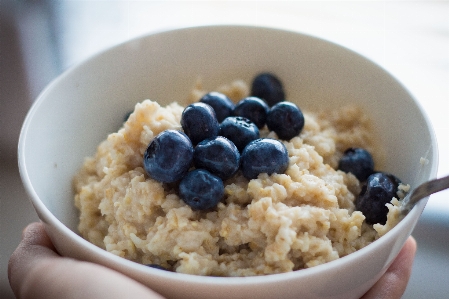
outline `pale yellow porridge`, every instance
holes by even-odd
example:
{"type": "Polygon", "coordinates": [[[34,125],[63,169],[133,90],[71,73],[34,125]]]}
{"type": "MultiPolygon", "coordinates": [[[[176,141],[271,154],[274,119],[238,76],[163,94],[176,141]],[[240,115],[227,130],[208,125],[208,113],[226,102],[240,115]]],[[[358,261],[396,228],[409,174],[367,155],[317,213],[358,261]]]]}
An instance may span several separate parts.
{"type": "MultiPolygon", "coordinates": [[[[287,272],[315,266],[343,257],[369,244],[386,233],[400,221],[398,199],[393,198],[391,204],[387,204],[389,210],[386,224],[369,225],[364,222],[365,216],[359,211],[355,211],[354,201],[361,188],[360,183],[354,175],[335,170],[345,148],[362,146],[374,154],[375,161],[381,159],[381,149],[376,147],[370,128],[370,121],[360,108],[353,106],[342,107],[336,111],[304,111],[305,125],[300,135],[284,142],[289,154],[289,165],[284,174],[260,174],[258,178],[249,181],[239,173],[225,181],[225,196],[215,209],[206,211],[194,211],[180,199],[173,185],[159,183],[148,176],[142,166],[143,155],[150,141],[159,133],[168,129],[180,129],[180,118],[184,108],[175,102],[163,108],[155,101],[146,100],[136,105],[134,111],[118,132],[110,134],[99,146],[95,155],[86,159],[82,168],[75,178],[75,203],[80,212],[79,231],[84,238],[96,245],[119,256],[143,264],[156,264],[173,271],[192,274],[216,276],[248,276],[287,272]]],[[[249,94],[246,82],[237,81],[217,89],[236,101],[249,94]]],[[[194,88],[187,102],[197,101],[205,92],[199,85],[194,88]]],[[[261,135],[273,138],[277,136],[265,128],[261,130],[261,135]]]]}

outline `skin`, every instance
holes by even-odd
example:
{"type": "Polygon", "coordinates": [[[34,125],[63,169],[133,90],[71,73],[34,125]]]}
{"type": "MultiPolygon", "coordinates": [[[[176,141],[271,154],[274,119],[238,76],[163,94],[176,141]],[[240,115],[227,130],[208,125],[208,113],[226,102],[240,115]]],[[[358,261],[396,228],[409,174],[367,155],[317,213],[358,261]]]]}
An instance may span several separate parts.
{"type": "MultiPolygon", "coordinates": [[[[64,298],[68,299],[77,298],[106,298],[110,299],[121,298],[143,298],[154,299],[163,297],[141,284],[117,272],[96,264],[78,261],[60,256],[52,244],[41,223],[32,223],[24,229],[21,242],[10,258],[8,268],[8,276],[11,287],[17,299],[64,298]]],[[[416,251],[416,241],[410,237],[391,266],[375,285],[361,298],[366,299],[387,299],[400,298],[404,292],[410,277],[413,262],[416,251]]]]}
{"type": "Polygon", "coordinates": [[[107,298],[111,299],[126,298],[143,298],[154,299],[163,297],[137,282],[117,272],[102,266],[86,262],[77,261],[73,259],[62,257],[58,254],[45,231],[43,224],[39,223],[33,223],[24,228],[22,241],[11,256],[8,267],[8,276],[11,287],[17,299],[44,299],[63,298],[67,299],[82,298],[107,298]]]}
{"type": "Polygon", "coordinates": [[[417,245],[416,241],[413,237],[409,237],[398,255],[386,272],[379,280],[361,299],[390,299],[401,298],[405,290],[411,274],[413,261],[416,253],[417,245]]]}

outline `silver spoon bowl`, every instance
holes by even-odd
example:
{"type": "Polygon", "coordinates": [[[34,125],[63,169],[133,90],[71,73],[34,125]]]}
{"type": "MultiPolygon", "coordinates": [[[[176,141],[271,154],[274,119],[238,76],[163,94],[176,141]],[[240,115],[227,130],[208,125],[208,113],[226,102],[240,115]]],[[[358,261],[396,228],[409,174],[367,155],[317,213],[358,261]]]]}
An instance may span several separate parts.
{"type": "Polygon", "coordinates": [[[412,209],[416,204],[418,202],[422,199],[432,194],[449,188],[449,175],[441,178],[428,181],[423,183],[416,188],[409,192],[403,200],[401,205],[400,210],[402,215],[407,215],[412,209]]]}

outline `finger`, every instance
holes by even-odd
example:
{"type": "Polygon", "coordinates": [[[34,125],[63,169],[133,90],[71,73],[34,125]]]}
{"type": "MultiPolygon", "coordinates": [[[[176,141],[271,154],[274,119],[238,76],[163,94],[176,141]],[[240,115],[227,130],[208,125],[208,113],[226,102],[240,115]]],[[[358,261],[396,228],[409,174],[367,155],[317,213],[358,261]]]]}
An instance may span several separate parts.
{"type": "Polygon", "coordinates": [[[56,252],[41,223],[33,223],[26,228],[23,233],[23,240],[10,258],[8,272],[11,287],[17,299],[64,298],[70,299],[75,298],[162,298],[161,296],[137,282],[117,272],[101,266],[85,262],[80,262],[72,259],[60,257],[56,252]]]}
{"type": "Polygon", "coordinates": [[[29,285],[27,283],[23,283],[35,267],[35,264],[40,261],[48,260],[58,256],[49,238],[45,232],[42,224],[38,223],[32,223],[25,228],[22,234],[22,241],[11,256],[8,265],[8,277],[12,289],[17,298],[26,298],[19,295],[28,292],[25,288],[29,285]]]}
{"type": "Polygon", "coordinates": [[[24,246],[32,246],[37,245],[42,247],[47,248],[56,253],[56,250],[53,245],[44,228],[44,224],[37,222],[29,224],[23,231],[22,234],[22,241],[24,246]]]}
{"type": "Polygon", "coordinates": [[[410,277],[417,246],[416,241],[412,236],[408,239],[396,258],[386,272],[380,279],[361,299],[399,299],[404,293],[410,277]]]}

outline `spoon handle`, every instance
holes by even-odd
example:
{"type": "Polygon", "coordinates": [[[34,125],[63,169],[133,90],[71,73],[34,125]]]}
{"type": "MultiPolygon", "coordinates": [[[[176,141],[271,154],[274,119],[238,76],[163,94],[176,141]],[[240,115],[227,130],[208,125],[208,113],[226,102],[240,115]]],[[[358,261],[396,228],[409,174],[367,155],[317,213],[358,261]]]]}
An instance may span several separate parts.
{"type": "Polygon", "coordinates": [[[406,215],[414,206],[418,201],[432,194],[443,190],[449,188],[449,175],[441,178],[428,181],[420,185],[416,188],[404,198],[401,207],[401,212],[406,215]]]}

